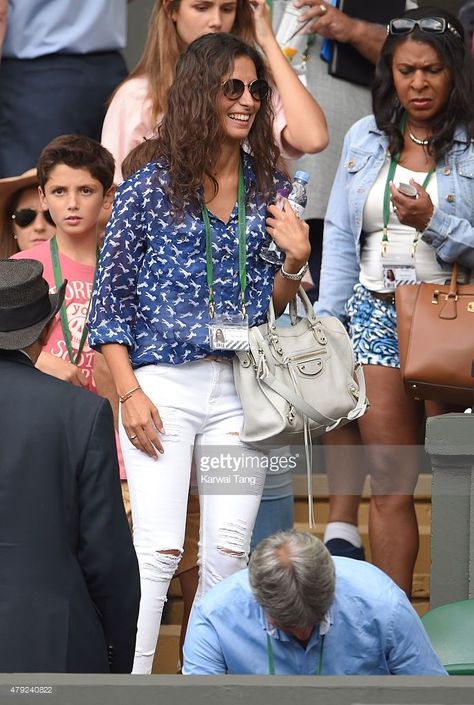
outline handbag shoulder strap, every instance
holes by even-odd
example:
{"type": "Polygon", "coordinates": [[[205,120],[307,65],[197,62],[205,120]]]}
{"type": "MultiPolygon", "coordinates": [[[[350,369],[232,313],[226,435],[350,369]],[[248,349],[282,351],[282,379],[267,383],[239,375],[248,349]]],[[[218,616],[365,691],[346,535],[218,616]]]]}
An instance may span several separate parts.
{"type": "Polygon", "coordinates": [[[321,425],[325,426],[334,424],[336,420],[326,416],[311,406],[303,399],[295,393],[287,386],[279,382],[273,374],[269,373],[264,379],[265,383],[274,391],[291,403],[300,413],[302,413],[321,425]]]}
{"type": "MultiPolygon", "coordinates": [[[[293,299],[289,302],[290,312],[290,317],[292,321],[296,317],[296,313],[297,297],[302,301],[305,313],[305,317],[311,321],[309,322],[315,322],[317,319],[314,309],[303,287],[300,285],[298,290],[293,299]]],[[[267,314],[267,320],[271,328],[275,326],[276,317],[272,298],[270,298],[268,311],[267,314]]]]}
{"type": "Polygon", "coordinates": [[[449,296],[455,296],[457,292],[458,285],[459,271],[459,266],[457,262],[453,264],[450,283],[449,296]]]}
{"type": "Polygon", "coordinates": [[[465,273],[464,284],[469,284],[471,279],[473,272],[474,274],[474,269],[470,269],[469,267],[460,267],[459,262],[454,262],[452,268],[450,283],[450,289],[449,293],[455,296],[459,282],[459,276],[461,270],[465,273]]]}
{"type": "MultiPolygon", "coordinates": [[[[301,397],[294,392],[288,387],[282,384],[270,373],[264,379],[265,383],[274,391],[291,403],[298,411],[322,426],[329,428],[336,428],[341,419],[334,419],[325,415],[309,404],[301,397]]],[[[357,419],[365,411],[367,403],[366,396],[365,379],[360,366],[354,370],[359,388],[359,396],[356,405],[353,410],[349,413],[348,417],[352,419],[357,419]]]]}

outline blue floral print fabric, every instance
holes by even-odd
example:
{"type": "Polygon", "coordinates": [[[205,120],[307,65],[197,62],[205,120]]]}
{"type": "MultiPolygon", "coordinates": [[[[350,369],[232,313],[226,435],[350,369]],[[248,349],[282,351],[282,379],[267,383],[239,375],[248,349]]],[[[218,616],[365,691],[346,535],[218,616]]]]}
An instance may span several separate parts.
{"type": "Polygon", "coordinates": [[[348,328],[354,351],[355,360],[362,364],[400,368],[396,322],[396,311],[394,305],[376,298],[360,283],[355,285],[353,294],[346,304],[346,312],[349,318],[348,328]]]}

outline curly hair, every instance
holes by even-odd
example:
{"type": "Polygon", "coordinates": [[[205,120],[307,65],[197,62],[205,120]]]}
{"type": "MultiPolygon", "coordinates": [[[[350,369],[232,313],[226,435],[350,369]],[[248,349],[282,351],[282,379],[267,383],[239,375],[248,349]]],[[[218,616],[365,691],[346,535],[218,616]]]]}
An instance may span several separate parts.
{"type": "Polygon", "coordinates": [[[388,135],[391,155],[400,152],[403,146],[403,137],[400,126],[404,112],[394,86],[392,67],[393,57],[395,49],[406,41],[415,41],[430,45],[438,54],[450,72],[452,84],[449,100],[437,116],[433,129],[433,135],[426,149],[436,162],[452,148],[456,125],[464,125],[469,139],[473,138],[474,130],[474,67],[472,58],[465,45],[463,28],[459,21],[449,13],[439,8],[427,6],[405,12],[403,17],[415,19],[430,17],[442,17],[458,31],[460,37],[448,30],[442,33],[427,33],[416,27],[411,33],[402,35],[388,34],[382,49],[377,65],[372,91],[372,99],[373,111],[378,128],[388,135]]]}
{"type": "MultiPolygon", "coordinates": [[[[152,108],[152,121],[154,125],[158,123],[162,113],[167,110],[167,96],[168,90],[174,80],[176,63],[184,47],[177,33],[175,24],[172,19],[172,14],[179,9],[181,0],[156,0],[150,19],[147,37],[143,53],[137,65],[126,80],[144,76],[148,77],[149,92],[152,108]]],[[[231,33],[252,46],[256,46],[256,39],[252,9],[249,0],[237,0],[237,6],[235,19],[231,33]]]]}
{"type": "MultiPolygon", "coordinates": [[[[169,183],[168,196],[177,213],[182,213],[186,203],[197,205],[200,201],[202,187],[206,177],[212,182],[216,194],[219,187],[212,173],[213,168],[224,138],[224,133],[216,107],[222,81],[231,72],[235,58],[243,56],[249,57],[255,65],[257,78],[266,79],[265,63],[257,51],[232,35],[223,33],[205,35],[194,41],[182,54],[177,64],[176,77],[168,95],[168,110],[161,124],[155,142],[157,159],[162,158],[169,171],[169,183]]],[[[247,139],[253,161],[258,191],[266,198],[271,193],[273,182],[273,173],[280,155],[274,140],[272,128],[273,111],[268,96],[260,104],[247,139]]]]}

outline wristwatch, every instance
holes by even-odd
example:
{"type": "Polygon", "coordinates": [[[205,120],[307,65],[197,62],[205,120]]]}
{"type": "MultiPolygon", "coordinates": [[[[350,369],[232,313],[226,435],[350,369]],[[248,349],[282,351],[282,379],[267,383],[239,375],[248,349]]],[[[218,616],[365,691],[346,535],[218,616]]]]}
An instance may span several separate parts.
{"type": "Polygon", "coordinates": [[[301,281],[303,278],[309,267],[309,263],[307,261],[300,269],[297,273],[292,273],[286,272],[283,265],[281,266],[280,271],[281,275],[285,278],[294,281],[301,281]]]}

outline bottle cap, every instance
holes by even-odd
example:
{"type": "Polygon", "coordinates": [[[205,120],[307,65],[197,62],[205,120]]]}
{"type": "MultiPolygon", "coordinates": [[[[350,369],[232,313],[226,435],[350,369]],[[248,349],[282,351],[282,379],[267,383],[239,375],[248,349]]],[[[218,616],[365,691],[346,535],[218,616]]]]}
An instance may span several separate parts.
{"type": "Polygon", "coordinates": [[[294,179],[298,179],[307,183],[309,182],[310,176],[307,172],[303,171],[297,171],[295,174],[294,179]]]}

